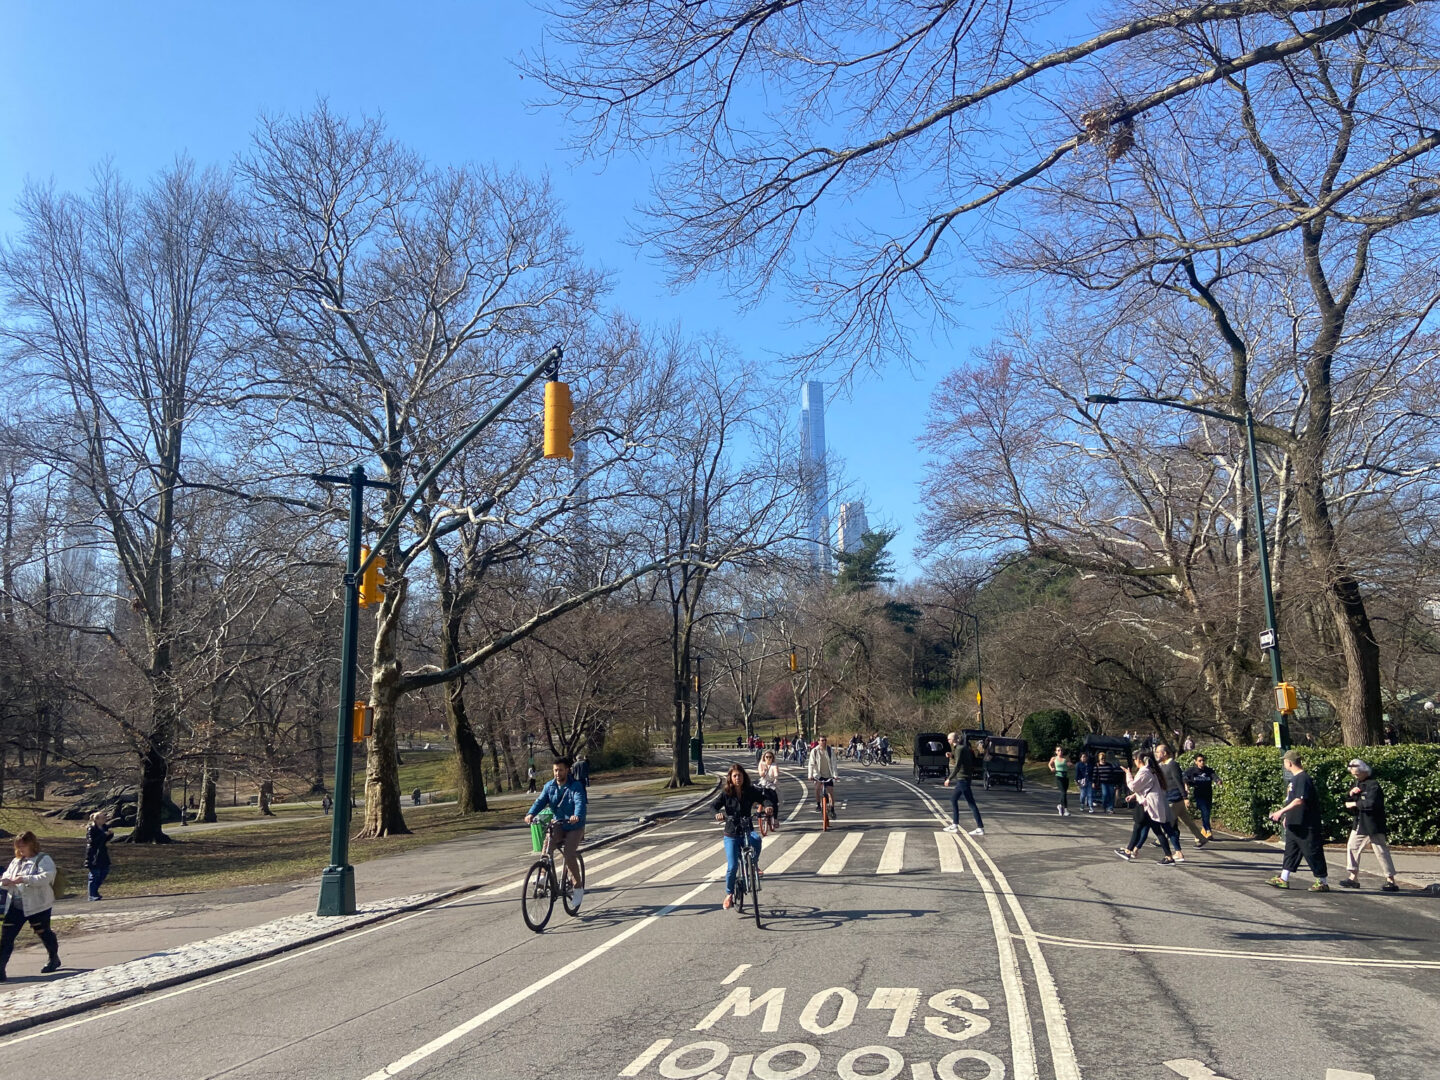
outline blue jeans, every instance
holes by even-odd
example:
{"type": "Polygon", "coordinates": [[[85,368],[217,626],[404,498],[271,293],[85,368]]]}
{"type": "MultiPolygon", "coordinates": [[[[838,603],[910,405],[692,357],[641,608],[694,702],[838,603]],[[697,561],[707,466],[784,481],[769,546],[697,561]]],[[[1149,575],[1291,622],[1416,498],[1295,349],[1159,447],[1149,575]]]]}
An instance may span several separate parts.
{"type": "Polygon", "coordinates": [[[1194,797],[1193,800],[1195,806],[1199,813],[1203,830],[1207,833],[1211,831],[1211,822],[1212,800],[1194,797]]]}
{"type": "MultiPolygon", "coordinates": [[[[724,836],[724,844],[727,860],[727,866],[725,884],[727,894],[733,895],[736,875],[739,867],[741,837],[724,836]]],[[[757,862],[761,851],[761,838],[757,832],[751,832],[748,837],[749,843],[757,862]]]]}
{"type": "Polygon", "coordinates": [[[1093,810],[1094,804],[1094,794],[1093,785],[1088,779],[1079,782],[1080,800],[1082,809],[1089,810],[1093,810]]]}
{"type": "Polygon", "coordinates": [[[1114,809],[1115,802],[1116,786],[1113,784],[1100,784],[1100,790],[1101,802],[1103,810],[1110,811],[1114,809]]]}
{"type": "Polygon", "coordinates": [[[89,897],[93,899],[99,898],[99,891],[111,868],[109,861],[91,867],[88,872],[88,889],[89,897]]]}
{"type": "Polygon", "coordinates": [[[983,821],[971,789],[971,782],[967,779],[959,779],[954,782],[954,789],[951,796],[952,810],[952,822],[958,826],[959,822],[959,805],[962,798],[966,801],[973,815],[977,828],[983,828],[983,821]]]}

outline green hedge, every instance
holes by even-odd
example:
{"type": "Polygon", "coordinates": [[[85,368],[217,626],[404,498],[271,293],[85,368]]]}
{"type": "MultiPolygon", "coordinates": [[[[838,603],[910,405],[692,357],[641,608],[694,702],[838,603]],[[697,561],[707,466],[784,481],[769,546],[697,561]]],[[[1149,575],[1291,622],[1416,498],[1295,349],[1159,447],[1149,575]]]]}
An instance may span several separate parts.
{"type": "MultiPolygon", "coordinates": [[[[1343,805],[1353,781],[1346,767],[1356,756],[1369,763],[1384,791],[1391,843],[1402,845],[1440,845],[1440,745],[1412,745],[1353,748],[1301,748],[1304,764],[1321,794],[1323,822],[1327,840],[1344,840],[1349,834],[1354,819],[1343,805]]],[[[1279,830],[1267,815],[1282,804],[1286,783],[1280,751],[1273,747],[1238,747],[1214,746],[1202,748],[1209,765],[1216,770],[1220,782],[1215,791],[1214,818],[1229,830],[1243,835],[1272,836],[1279,830]]],[[[1182,755],[1183,766],[1192,765],[1194,754],[1182,755]]]]}

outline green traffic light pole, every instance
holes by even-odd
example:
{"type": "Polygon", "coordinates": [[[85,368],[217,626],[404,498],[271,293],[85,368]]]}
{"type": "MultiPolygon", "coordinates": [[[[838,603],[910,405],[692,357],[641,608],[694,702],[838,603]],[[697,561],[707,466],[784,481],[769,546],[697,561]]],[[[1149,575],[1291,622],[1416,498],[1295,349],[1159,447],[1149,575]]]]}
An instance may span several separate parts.
{"type": "Polygon", "coordinates": [[[961,610],[957,613],[973,621],[975,628],[975,634],[977,673],[976,679],[980,729],[983,731],[987,730],[984,719],[983,688],[981,673],[981,658],[980,621],[977,615],[967,611],[961,610]]]}
{"type": "MultiPolygon", "coordinates": [[[[1257,539],[1257,550],[1269,642],[1265,649],[1269,657],[1273,686],[1278,687],[1283,681],[1275,608],[1268,553],[1263,503],[1260,491],[1259,472],[1252,411],[1247,407],[1243,417],[1178,401],[1140,396],[1117,396],[1091,393],[1084,398],[1088,404],[1118,404],[1124,402],[1152,404],[1206,416],[1241,426],[1245,430],[1257,539]]],[[[1275,742],[1280,749],[1290,749],[1288,721],[1278,709],[1275,713],[1275,742]]]]}
{"type": "Polygon", "coordinates": [[[557,378],[564,349],[557,342],[525,377],[457,440],[418,483],[414,491],[382,531],[367,559],[360,561],[364,488],[369,487],[393,488],[391,484],[366,479],[363,468],[357,465],[346,478],[318,473],[311,478],[323,483],[349,483],[351,494],[346,572],[344,576],[345,604],[342,637],[336,755],[335,793],[332,822],[330,865],[323,870],[317,915],[355,915],[354,869],[348,862],[352,759],[352,738],[358,646],[358,586],[364,573],[394,535],[423,492],[454,457],[540,377],[557,378]]]}

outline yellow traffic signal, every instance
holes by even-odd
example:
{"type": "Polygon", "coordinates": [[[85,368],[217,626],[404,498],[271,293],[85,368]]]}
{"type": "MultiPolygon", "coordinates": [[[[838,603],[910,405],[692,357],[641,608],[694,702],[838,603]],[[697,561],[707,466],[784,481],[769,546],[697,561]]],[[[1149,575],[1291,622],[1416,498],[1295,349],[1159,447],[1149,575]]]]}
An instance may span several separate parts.
{"type": "Polygon", "coordinates": [[[572,459],[574,455],[571,446],[573,436],[572,419],[573,405],[569,385],[553,379],[545,383],[544,408],[544,457],[572,459]]]}
{"type": "Polygon", "coordinates": [[[1275,710],[1283,714],[1296,712],[1298,703],[1296,689],[1293,684],[1283,682],[1275,685],[1274,689],[1275,705],[1275,710]]]}
{"type": "MultiPolygon", "coordinates": [[[[383,590],[386,584],[385,573],[387,561],[383,556],[377,555],[363,573],[359,586],[359,606],[366,607],[382,603],[384,598],[383,590]]],[[[361,564],[369,557],[370,553],[368,548],[361,548],[361,564]]]]}
{"type": "Polygon", "coordinates": [[[373,734],[373,707],[362,701],[355,701],[353,707],[352,742],[360,742],[373,734]]]}
{"type": "Polygon", "coordinates": [[[798,668],[798,660],[797,653],[792,650],[789,655],[789,663],[790,671],[793,673],[797,672],[798,668]]]}

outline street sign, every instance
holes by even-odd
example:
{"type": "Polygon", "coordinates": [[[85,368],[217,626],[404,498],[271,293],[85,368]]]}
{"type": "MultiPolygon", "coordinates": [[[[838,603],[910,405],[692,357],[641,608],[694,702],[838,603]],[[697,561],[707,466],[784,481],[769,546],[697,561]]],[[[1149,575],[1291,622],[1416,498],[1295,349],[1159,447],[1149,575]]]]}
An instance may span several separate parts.
{"type": "Polygon", "coordinates": [[[1277,643],[1276,632],[1270,628],[1266,628],[1260,632],[1259,639],[1262,650],[1274,649],[1277,643]]]}

